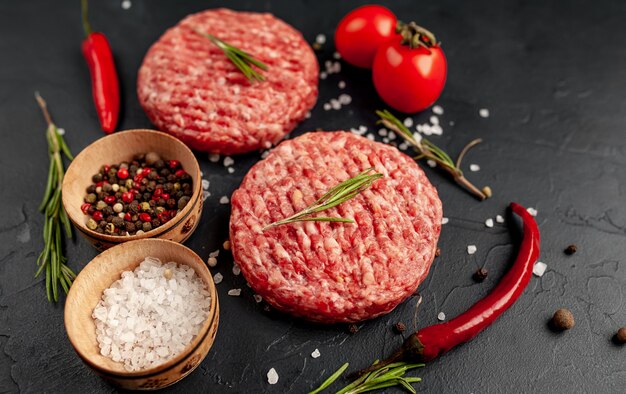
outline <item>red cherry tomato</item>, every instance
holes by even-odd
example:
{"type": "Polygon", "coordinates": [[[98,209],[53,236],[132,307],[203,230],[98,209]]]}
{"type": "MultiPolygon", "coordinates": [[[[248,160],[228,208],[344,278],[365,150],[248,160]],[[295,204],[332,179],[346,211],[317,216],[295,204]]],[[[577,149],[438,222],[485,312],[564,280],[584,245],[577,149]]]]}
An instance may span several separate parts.
{"type": "Polygon", "coordinates": [[[358,8],[347,14],[340,22],[335,32],[335,44],[337,50],[344,60],[353,65],[365,68],[371,68],[377,50],[380,45],[395,35],[395,29],[397,21],[396,17],[390,10],[385,7],[377,5],[367,5],[358,8]]]}
{"type": "Polygon", "coordinates": [[[410,113],[421,111],[431,106],[439,97],[445,84],[447,71],[446,58],[440,46],[436,45],[429,48],[419,47],[413,49],[401,44],[401,37],[396,37],[381,45],[376,54],[373,65],[373,82],[380,97],[391,107],[401,112],[410,113]]]}

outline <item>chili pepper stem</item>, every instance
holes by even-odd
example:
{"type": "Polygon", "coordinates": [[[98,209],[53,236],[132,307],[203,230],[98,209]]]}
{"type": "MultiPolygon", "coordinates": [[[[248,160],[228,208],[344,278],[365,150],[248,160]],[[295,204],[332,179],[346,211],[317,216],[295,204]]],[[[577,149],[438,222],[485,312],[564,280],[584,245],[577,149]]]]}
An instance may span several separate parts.
{"type": "Polygon", "coordinates": [[[86,37],[90,35],[92,31],[88,18],[88,0],[81,0],[81,7],[82,21],[83,27],[85,34],[86,37]]]}

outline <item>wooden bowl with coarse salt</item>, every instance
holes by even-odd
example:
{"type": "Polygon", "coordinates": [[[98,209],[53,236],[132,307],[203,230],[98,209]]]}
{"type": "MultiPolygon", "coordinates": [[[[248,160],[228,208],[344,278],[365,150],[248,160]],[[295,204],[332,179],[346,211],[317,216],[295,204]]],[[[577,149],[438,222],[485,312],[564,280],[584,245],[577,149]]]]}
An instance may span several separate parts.
{"type": "Polygon", "coordinates": [[[152,130],[138,129],[117,132],[99,139],[88,146],[75,157],[68,168],[63,180],[62,191],[62,201],[69,218],[77,230],[100,251],[124,242],[148,238],[157,238],[183,242],[193,233],[199,222],[203,207],[201,176],[199,165],[192,151],[181,141],[165,133],[152,130]],[[128,235],[111,235],[99,233],[87,227],[88,216],[81,211],[81,206],[84,202],[87,187],[92,184],[92,176],[98,173],[102,165],[110,165],[132,160],[136,155],[154,152],[165,160],[178,160],[186,172],[191,176],[193,193],[185,207],[167,222],[142,234],[128,235]]]}
{"type": "Polygon", "coordinates": [[[159,389],[176,383],[192,372],[206,356],[214,341],[219,321],[219,306],[217,292],[210,272],[202,259],[190,249],[180,244],[171,241],[155,239],[144,239],[124,243],[109,249],[94,258],[79,274],[71,287],[66,299],[64,316],[67,335],[78,356],[98,375],[115,387],[132,390],[146,390],[159,389]],[[210,298],[210,310],[198,333],[181,352],[164,363],[152,368],[129,372],[122,363],[114,361],[110,358],[102,355],[96,332],[96,324],[92,314],[102,298],[104,290],[110,288],[113,283],[120,279],[123,272],[135,270],[147,256],[158,258],[164,263],[171,261],[191,267],[204,283],[210,298]]]}

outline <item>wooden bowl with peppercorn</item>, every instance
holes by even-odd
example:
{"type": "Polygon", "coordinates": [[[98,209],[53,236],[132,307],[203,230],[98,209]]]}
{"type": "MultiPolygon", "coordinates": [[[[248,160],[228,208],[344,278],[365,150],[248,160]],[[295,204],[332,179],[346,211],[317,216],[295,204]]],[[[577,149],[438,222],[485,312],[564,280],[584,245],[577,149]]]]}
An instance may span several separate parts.
{"type": "Polygon", "coordinates": [[[178,139],[158,131],[138,129],[118,132],[101,138],[84,149],[71,163],[64,178],[62,192],[63,205],[71,221],[82,235],[101,251],[124,242],[146,238],[157,238],[183,242],[196,230],[202,211],[202,198],[201,175],[198,163],[191,150],[178,139]]]}
{"type": "MultiPolygon", "coordinates": [[[[213,344],[219,323],[219,305],[217,292],[210,272],[203,260],[189,248],[174,242],[156,239],[144,239],[128,242],[114,247],[97,256],[83,268],[71,287],[66,300],[64,312],[65,327],[69,339],[77,354],[89,368],[113,386],[130,390],[145,390],[158,389],[174,384],[192,372],[205,358],[213,344]],[[133,273],[138,271],[148,258],[160,260],[165,267],[168,262],[176,263],[174,270],[186,270],[177,274],[167,273],[168,268],[161,274],[166,282],[177,282],[168,286],[168,291],[182,287],[189,282],[179,279],[193,276],[193,280],[198,280],[204,289],[202,293],[195,291],[193,295],[205,299],[203,312],[196,321],[185,321],[177,316],[158,322],[153,319],[172,313],[157,314],[157,308],[167,307],[167,303],[158,300],[158,288],[147,288],[141,293],[130,294],[145,286],[146,278],[133,278],[135,284],[121,288],[123,295],[110,293],[133,273]],[[115,321],[115,330],[131,330],[136,333],[134,337],[118,347],[121,351],[129,344],[134,358],[137,350],[148,348],[156,351],[155,338],[159,336],[158,327],[166,331],[173,330],[173,326],[180,326],[197,334],[188,336],[177,352],[171,352],[157,363],[148,361],[147,353],[141,356],[144,367],[133,369],[128,356],[116,362],[109,349],[103,349],[106,343],[116,342],[115,334],[102,330],[102,320],[98,320],[97,308],[108,307],[104,314],[110,323],[115,321]],[[107,295],[117,298],[119,307],[114,312],[112,306],[105,303],[107,295]],[[147,295],[151,296],[150,303],[144,297],[139,301],[132,302],[147,295]],[[139,304],[145,305],[141,311],[137,310],[139,304]],[[139,324],[144,324],[143,328],[137,329],[139,324]],[[128,309],[124,314],[122,308],[128,309]]],[[[191,293],[180,301],[197,311],[191,293]]],[[[164,338],[161,333],[161,346],[171,344],[174,337],[164,338]]],[[[179,312],[189,317],[188,310],[179,312]]],[[[181,307],[170,304],[170,308],[181,307]]]]}

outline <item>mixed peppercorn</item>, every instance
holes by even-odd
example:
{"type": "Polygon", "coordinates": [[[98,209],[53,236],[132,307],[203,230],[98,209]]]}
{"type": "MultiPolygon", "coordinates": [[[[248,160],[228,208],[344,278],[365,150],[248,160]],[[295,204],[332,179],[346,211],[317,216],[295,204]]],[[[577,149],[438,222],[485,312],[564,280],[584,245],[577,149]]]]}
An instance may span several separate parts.
{"type": "Polygon", "coordinates": [[[165,224],[187,205],[193,193],[192,179],[177,160],[164,160],[156,153],[150,152],[144,155],[139,155],[129,162],[123,162],[118,165],[104,165],[92,178],[93,183],[86,190],[86,194],[81,210],[88,216],[87,227],[96,232],[109,235],[139,235],[165,224]]]}

